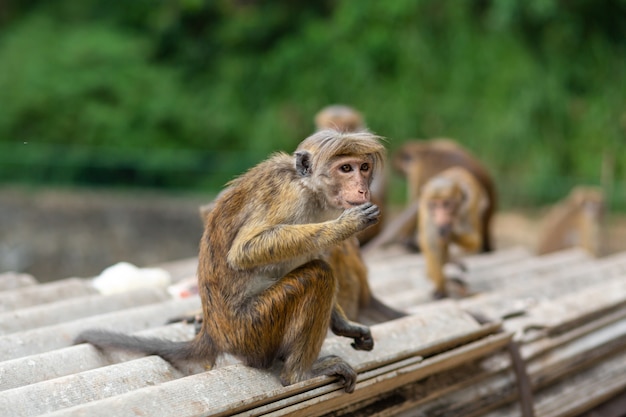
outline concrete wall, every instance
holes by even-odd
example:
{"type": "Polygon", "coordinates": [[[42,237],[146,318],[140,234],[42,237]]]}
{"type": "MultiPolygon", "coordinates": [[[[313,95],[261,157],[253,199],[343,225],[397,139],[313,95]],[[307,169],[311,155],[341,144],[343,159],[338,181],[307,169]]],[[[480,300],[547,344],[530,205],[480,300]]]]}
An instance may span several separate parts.
{"type": "Polygon", "coordinates": [[[121,192],[50,190],[30,190],[0,188],[0,271],[16,271],[30,273],[42,282],[73,276],[89,277],[99,274],[105,267],[120,261],[126,261],[142,266],[189,257],[197,255],[198,243],[202,233],[202,224],[198,214],[198,206],[211,200],[211,196],[201,197],[164,196],[152,193],[132,191],[121,192]]]}

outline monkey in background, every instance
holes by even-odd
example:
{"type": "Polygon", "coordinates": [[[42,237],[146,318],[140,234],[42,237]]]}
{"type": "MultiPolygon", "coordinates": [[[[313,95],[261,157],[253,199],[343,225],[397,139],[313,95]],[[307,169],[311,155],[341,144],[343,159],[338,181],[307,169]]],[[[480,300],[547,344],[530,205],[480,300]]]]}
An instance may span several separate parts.
{"type": "Polygon", "coordinates": [[[601,252],[600,245],[600,233],[601,223],[605,208],[603,192],[599,187],[577,186],[572,189],[569,195],[550,210],[542,222],[541,231],[537,246],[536,252],[541,255],[567,248],[578,246],[584,249],[593,256],[600,256],[601,252]]]}
{"type": "Polygon", "coordinates": [[[322,109],[316,114],[314,119],[316,128],[317,130],[330,129],[334,129],[343,132],[362,132],[367,130],[362,114],[350,106],[336,104],[327,106],[322,109]]]}
{"type": "MultiPolygon", "coordinates": [[[[364,118],[361,113],[349,106],[340,104],[335,104],[324,107],[316,114],[314,118],[316,130],[333,129],[343,132],[363,132],[368,130],[364,118]]],[[[379,222],[375,225],[361,232],[357,236],[361,245],[365,245],[379,234],[382,229],[385,219],[387,192],[387,175],[384,169],[377,174],[372,183],[370,189],[372,202],[378,206],[381,211],[379,222]]]]}
{"type": "MultiPolygon", "coordinates": [[[[383,167],[374,178],[370,187],[372,202],[378,206],[381,211],[378,223],[357,234],[357,239],[347,239],[331,251],[329,261],[339,280],[338,302],[351,320],[356,320],[360,312],[377,317],[377,321],[386,321],[407,315],[386,305],[372,294],[368,283],[367,268],[362,258],[360,246],[365,245],[380,233],[384,221],[387,193],[387,184],[386,173],[383,167]]],[[[329,128],[347,132],[359,132],[368,131],[362,114],[348,105],[335,104],[324,107],[316,114],[314,119],[317,131],[329,128]]]]}
{"type": "MultiPolygon", "coordinates": [[[[418,198],[422,187],[428,179],[448,168],[459,166],[469,171],[478,181],[486,192],[490,203],[488,207],[484,212],[481,224],[481,241],[480,252],[489,252],[494,249],[492,241],[491,230],[492,219],[497,205],[497,200],[495,184],[487,168],[473,155],[466,149],[453,140],[447,139],[434,139],[430,140],[413,140],[405,142],[392,156],[392,166],[407,179],[407,196],[408,206],[406,210],[417,211],[417,205],[410,204],[418,198]]],[[[395,236],[402,241],[408,241],[410,247],[412,238],[415,234],[416,223],[412,221],[404,225],[393,225],[400,232],[395,236]]],[[[388,242],[383,240],[376,242],[377,247],[388,242]]],[[[399,216],[406,218],[413,218],[413,216],[399,216]]]]}
{"type": "Polygon", "coordinates": [[[422,189],[419,198],[419,225],[417,237],[426,262],[426,274],[434,282],[434,298],[442,298],[447,296],[446,279],[444,272],[444,265],[449,262],[460,263],[450,257],[450,245],[455,244],[461,247],[465,252],[477,252],[481,247],[483,238],[481,233],[484,211],[488,209],[489,201],[487,194],[477,179],[465,168],[455,167],[446,170],[428,180],[422,189]]]}
{"type": "Polygon", "coordinates": [[[312,135],[300,144],[293,155],[277,153],[231,182],[217,200],[207,217],[199,253],[198,280],[203,316],[200,332],[190,342],[173,342],[160,339],[136,337],[102,330],[87,330],[78,335],[76,343],[88,342],[100,347],[114,347],[159,355],[168,361],[201,360],[212,367],[219,354],[228,353],[257,368],[269,368],[276,359],[284,361],[280,379],[285,386],[319,375],[338,376],[347,392],[355,390],[356,373],[348,363],[338,356],[318,357],[329,326],[335,334],[355,339],[352,345],[355,349],[372,350],[373,340],[369,328],[346,319],[344,312],[336,302],[337,278],[329,264],[322,259],[326,251],[375,223],[379,215],[379,209],[370,202],[369,187],[373,174],[383,163],[385,150],[378,137],[369,133],[344,133],[325,129],[312,135]]]}

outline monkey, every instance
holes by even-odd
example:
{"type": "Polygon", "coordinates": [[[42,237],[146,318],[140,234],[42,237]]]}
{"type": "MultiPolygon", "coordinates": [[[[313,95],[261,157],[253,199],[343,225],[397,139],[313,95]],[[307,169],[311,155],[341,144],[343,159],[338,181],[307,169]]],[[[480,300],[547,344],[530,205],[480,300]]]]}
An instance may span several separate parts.
{"type": "MultiPolygon", "coordinates": [[[[343,308],[348,318],[356,321],[360,312],[373,313],[382,321],[398,318],[407,315],[388,306],[371,293],[367,277],[367,268],[361,256],[360,245],[365,246],[381,232],[385,219],[387,192],[387,172],[382,168],[374,178],[370,188],[372,202],[380,208],[379,222],[357,234],[357,239],[347,239],[331,251],[330,260],[331,265],[339,280],[338,302],[343,308]]],[[[315,125],[317,130],[332,128],[347,132],[359,132],[368,131],[363,115],[352,107],[340,104],[325,106],[315,116],[315,125]]]]}
{"type": "MultiPolygon", "coordinates": [[[[409,203],[407,210],[415,210],[409,205],[412,201],[416,200],[424,183],[431,177],[448,168],[459,166],[468,170],[479,182],[487,193],[489,201],[489,207],[485,210],[481,224],[482,242],[480,252],[491,252],[494,247],[492,242],[491,229],[492,219],[497,207],[496,187],[491,175],[486,167],[469,151],[453,140],[440,138],[428,140],[413,140],[407,141],[392,154],[392,164],[395,170],[407,178],[407,199],[409,203]]],[[[399,235],[400,240],[409,240],[408,246],[412,246],[411,238],[414,234],[416,223],[412,221],[403,228],[399,235]]],[[[381,241],[376,244],[381,245],[388,242],[381,241]]]]}
{"type": "Polygon", "coordinates": [[[467,170],[461,166],[447,169],[428,180],[422,189],[419,198],[419,225],[417,237],[425,259],[427,276],[434,282],[434,298],[442,298],[447,296],[446,281],[443,270],[445,263],[451,262],[459,262],[451,258],[449,253],[451,244],[455,244],[468,252],[477,252],[481,247],[483,238],[481,233],[482,229],[483,213],[489,206],[488,195],[478,180],[467,170]]]}
{"type": "Polygon", "coordinates": [[[353,108],[349,106],[338,104],[326,106],[316,114],[314,119],[316,128],[317,130],[330,129],[335,129],[344,132],[361,132],[367,130],[362,114],[353,108]]]}
{"type": "Polygon", "coordinates": [[[336,301],[337,279],[325,257],[327,251],[377,221],[380,209],[370,201],[369,184],[384,161],[385,149],[379,137],[370,133],[345,133],[323,129],[302,141],[293,154],[278,152],[229,183],[208,214],[200,245],[197,275],[203,316],[200,332],[189,342],[175,342],[151,338],[142,338],[101,330],[85,330],[75,338],[76,343],[88,342],[100,348],[118,348],[156,354],[171,362],[182,360],[200,360],[211,368],[220,354],[229,353],[254,368],[267,369],[277,360],[283,361],[279,379],[284,386],[319,375],[338,377],[346,392],[354,392],[357,372],[343,359],[334,355],[318,357],[329,326],[335,334],[353,339],[352,348],[371,351],[375,343],[368,327],[348,320],[336,301]]]}
{"type": "MultiPolygon", "coordinates": [[[[368,131],[363,115],[355,109],[349,106],[341,104],[334,104],[322,108],[314,117],[315,126],[316,130],[335,129],[344,132],[363,132],[368,131]]],[[[372,182],[370,189],[372,202],[379,207],[381,214],[378,223],[357,234],[358,239],[361,245],[365,245],[380,233],[383,227],[385,220],[386,209],[385,204],[387,200],[387,174],[385,170],[381,170],[372,182]]]]}
{"type": "Polygon", "coordinates": [[[570,247],[579,246],[595,257],[600,256],[600,227],[605,208],[603,191],[599,188],[587,186],[577,186],[572,189],[568,196],[550,210],[542,221],[541,232],[538,240],[536,252],[541,255],[570,247]]]}

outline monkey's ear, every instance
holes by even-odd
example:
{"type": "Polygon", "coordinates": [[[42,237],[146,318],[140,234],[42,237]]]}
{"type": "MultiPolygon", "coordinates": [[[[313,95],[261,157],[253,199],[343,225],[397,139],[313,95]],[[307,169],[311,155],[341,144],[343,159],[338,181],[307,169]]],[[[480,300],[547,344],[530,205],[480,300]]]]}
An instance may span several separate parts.
{"type": "Polygon", "coordinates": [[[303,176],[309,176],[311,173],[311,153],[305,150],[295,152],[296,163],[295,161],[295,166],[298,173],[303,176]]]}

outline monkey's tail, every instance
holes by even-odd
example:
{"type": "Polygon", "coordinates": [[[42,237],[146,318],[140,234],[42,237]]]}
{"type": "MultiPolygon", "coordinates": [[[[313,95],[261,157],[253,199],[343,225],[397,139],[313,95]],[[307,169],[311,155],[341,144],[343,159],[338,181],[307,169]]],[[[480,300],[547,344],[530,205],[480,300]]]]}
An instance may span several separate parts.
{"type": "Polygon", "coordinates": [[[199,359],[203,354],[197,350],[194,341],[178,342],[157,338],[133,336],[111,331],[96,329],[82,331],[75,339],[74,344],[89,343],[100,348],[115,348],[130,351],[144,353],[151,355],[157,355],[168,361],[199,359]]]}
{"type": "Polygon", "coordinates": [[[374,296],[372,296],[367,307],[367,308],[372,310],[378,313],[382,316],[383,320],[391,320],[407,316],[408,314],[404,312],[395,309],[389,306],[374,296]]]}

